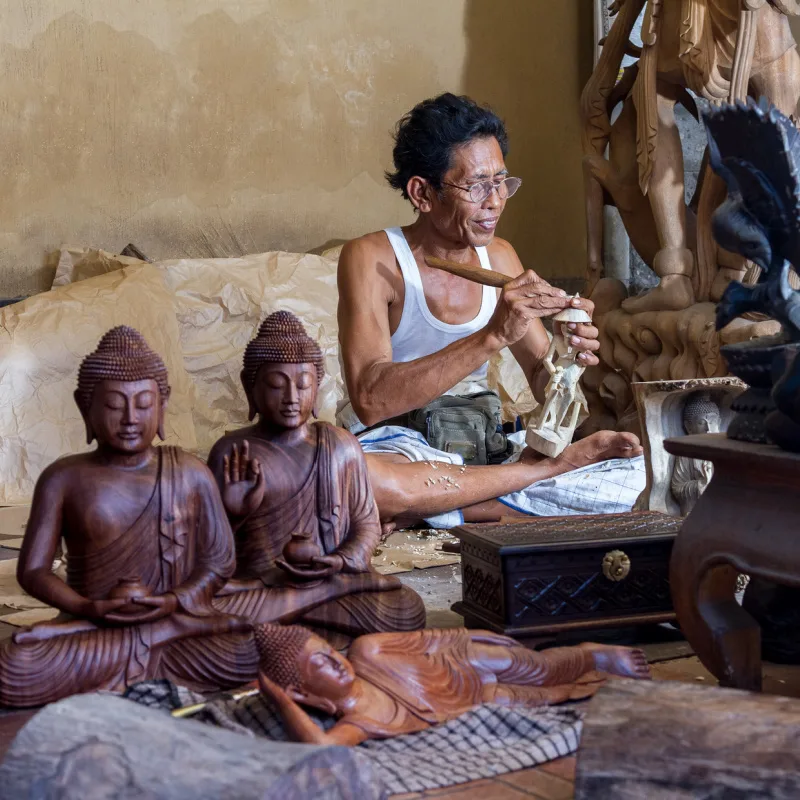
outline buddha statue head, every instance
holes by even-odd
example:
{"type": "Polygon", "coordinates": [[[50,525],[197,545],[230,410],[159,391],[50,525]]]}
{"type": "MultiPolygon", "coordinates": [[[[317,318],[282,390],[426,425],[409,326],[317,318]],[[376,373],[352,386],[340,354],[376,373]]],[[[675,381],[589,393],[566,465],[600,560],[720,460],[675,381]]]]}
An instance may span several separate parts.
{"type": "Polygon", "coordinates": [[[262,323],[255,338],[246,347],[241,378],[248,401],[250,421],[258,414],[261,424],[269,428],[285,429],[300,428],[314,412],[318,388],[324,374],[323,355],[318,345],[306,332],[301,322],[291,312],[279,311],[268,316],[262,323]]]}
{"type": "Polygon", "coordinates": [[[708,391],[699,391],[691,395],[687,400],[682,413],[682,419],[684,430],[690,435],[720,432],[721,417],[719,408],[708,391]]]}
{"type": "Polygon", "coordinates": [[[79,368],[78,385],[74,397],[85,423],[88,444],[97,439],[99,446],[127,454],[143,452],[151,445],[156,435],[164,439],[164,417],[170,393],[167,370],[163,361],[148,345],[139,332],[127,326],[119,326],[108,331],[101,339],[96,350],[84,358],[79,368]]]}
{"type": "Polygon", "coordinates": [[[254,634],[260,657],[259,672],[285,690],[295,701],[333,715],[337,713],[339,703],[350,694],[355,678],[355,673],[349,661],[324,640],[303,627],[295,625],[285,626],[271,623],[254,626],[254,634]]]}

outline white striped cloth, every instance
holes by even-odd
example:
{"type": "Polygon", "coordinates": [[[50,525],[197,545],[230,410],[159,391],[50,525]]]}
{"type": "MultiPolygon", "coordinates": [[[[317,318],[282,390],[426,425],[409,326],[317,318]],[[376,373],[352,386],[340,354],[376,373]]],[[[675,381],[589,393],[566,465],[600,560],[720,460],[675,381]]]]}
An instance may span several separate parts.
{"type": "MultiPolygon", "coordinates": [[[[645,487],[646,477],[644,456],[631,459],[612,459],[539,481],[522,490],[499,498],[500,502],[512,509],[533,516],[556,516],[621,513],[629,512],[645,487]]],[[[431,447],[419,432],[399,426],[383,426],[361,434],[358,438],[365,453],[390,453],[403,455],[413,462],[432,461],[459,465],[464,463],[460,455],[441,451],[431,447]]],[[[465,522],[461,511],[454,511],[424,520],[433,528],[442,529],[457,527],[465,522]]],[[[524,447],[525,431],[510,435],[509,439],[515,444],[515,453],[506,463],[516,461],[524,447]]]]}

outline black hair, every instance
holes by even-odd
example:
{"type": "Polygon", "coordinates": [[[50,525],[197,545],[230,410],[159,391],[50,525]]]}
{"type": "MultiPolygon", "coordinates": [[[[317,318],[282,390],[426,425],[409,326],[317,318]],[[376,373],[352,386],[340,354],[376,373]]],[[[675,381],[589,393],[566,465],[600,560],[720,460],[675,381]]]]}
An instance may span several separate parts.
{"type": "Polygon", "coordinates": [[[489,108],[478,104],[468,97],[445,93],[419,103],[398,122],[394,137],[393,161],[396,171],[384,173],[388,183],[395,189],[401,191],[404,198],[408,200],[407,185],[410,178],[416,176],[424,178],[437,190],[441,188],[444,175],[450,167],[452,154],[455,149],[475,139],[495,137],[505,158],[508,151],[508,138],[504,122],[489,108]]]}

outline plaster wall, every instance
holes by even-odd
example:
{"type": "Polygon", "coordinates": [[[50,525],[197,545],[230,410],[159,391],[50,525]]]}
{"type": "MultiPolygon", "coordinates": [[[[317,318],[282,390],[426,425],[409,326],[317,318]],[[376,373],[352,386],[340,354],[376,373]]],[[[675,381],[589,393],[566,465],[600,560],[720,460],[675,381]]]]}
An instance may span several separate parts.
{"type": "Polygon", "coordinates": [[[492,104],[508,121],[513,143],[508,167],[526,183],[511,203],[500,233],[513,241],[526,263],[547,275],[582,275],[584,239],[577,97],[592,65],[592,21],[590,0],[402,0],[20,0],[4,4],[0,41],[0,298],[47,289],[53,274],[48,255],[63,244],[89,245],[117,251],[132,241],[151,258],[235,255],[274,249],[303,251],[413,218],[406,203],[383,183],[382,173],[390,164],[392,126],[416,101],[444,90],[464,91],[492,104]]]}

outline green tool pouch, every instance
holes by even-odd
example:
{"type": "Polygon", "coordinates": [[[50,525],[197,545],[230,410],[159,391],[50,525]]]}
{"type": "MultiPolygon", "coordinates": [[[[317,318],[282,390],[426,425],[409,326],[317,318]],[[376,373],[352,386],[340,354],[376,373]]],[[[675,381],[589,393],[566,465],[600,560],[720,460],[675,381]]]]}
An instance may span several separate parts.
{"type": "Polygon", "coordinates": [[[495,392],[486,391],[465,396],[443,396],[424,407],[409,413],[407,426],[421,433],[432,448],[461,455],[467,465],[499,464],[506,460],[513,453],[513,446],[502,431],[501,400],[495,392]]]}

